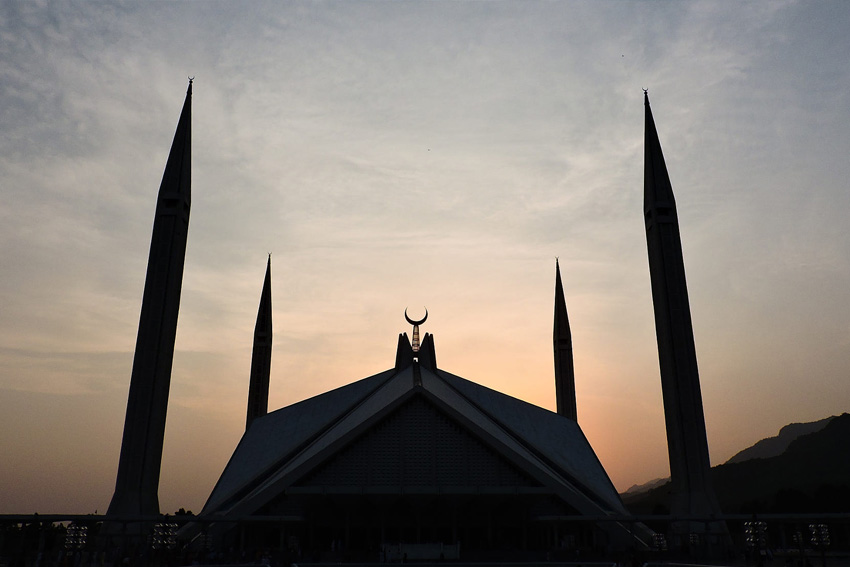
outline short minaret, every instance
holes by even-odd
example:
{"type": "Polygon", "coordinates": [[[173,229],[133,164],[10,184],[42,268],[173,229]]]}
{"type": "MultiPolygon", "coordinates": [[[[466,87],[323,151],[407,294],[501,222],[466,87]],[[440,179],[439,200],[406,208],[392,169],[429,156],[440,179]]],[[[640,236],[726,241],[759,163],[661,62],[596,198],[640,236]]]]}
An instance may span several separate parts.
{"type": "MultiPolygon", "coordinates": [[[[644,210],[652,293],[654,309],[672,485],[671,513],[675,516],[696,516],[706,518],[720,511],[710,477],[710,463],[694,340],[676,206],[672,189],[647,96],[645,94],[645,155],[644,210]]],[[[689,525],[682,523],[677,531],[691,533],[723,531],[716,525],[695,522],[689,525]]]]}
{"type": "Polygon", "coordinates": [[[571,334],[558,260],[556,258],[555,300],[553,342],[557,413],[577,422],[576,398],[571,334]]]}
{"type": "Polygon", "coordinates": [[[261,297],[255,327],[252,359],[247,409],[246,430],[250,427],[253,420],[268,413],[268,402],[272,348],[272,309],[270,259],[269,254],[261,297]]]}
{"type": "Polygon", "coordinates": [[[191,79],[189,85],[158,195],[128,399],[115,491],[108,509],[108,515],[129,517],[159,515],[158,489],[174,348],[181,291],[191,199],[191,108],[192,83],[191,79]]]}

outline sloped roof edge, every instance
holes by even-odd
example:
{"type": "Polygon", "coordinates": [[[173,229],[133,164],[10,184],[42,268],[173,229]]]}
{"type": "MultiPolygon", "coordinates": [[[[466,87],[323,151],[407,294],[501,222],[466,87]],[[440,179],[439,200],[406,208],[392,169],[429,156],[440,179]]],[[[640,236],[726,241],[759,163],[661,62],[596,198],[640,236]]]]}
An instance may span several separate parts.
{"type": "Polygon", "coordinates": [[[627,513],[617,492],[578,424],[568,418],[441,370],[435,372],[444,383],[494,423],[526,451],[569,482],[581,495],[610,512],[627,513]],[[565,451],[566,447],[570,449],[569,456],[565,451]]]}
{"type": "Polygon", "coordinates": [[[204,506],[202,514],[218,508],[255,487],[306,445],[329,428],[342,416],[353,410],[364,398],[375,391],[395,374],[396,370],[388,370],[282,408],[256,419],[242,437],[204,506]]]}

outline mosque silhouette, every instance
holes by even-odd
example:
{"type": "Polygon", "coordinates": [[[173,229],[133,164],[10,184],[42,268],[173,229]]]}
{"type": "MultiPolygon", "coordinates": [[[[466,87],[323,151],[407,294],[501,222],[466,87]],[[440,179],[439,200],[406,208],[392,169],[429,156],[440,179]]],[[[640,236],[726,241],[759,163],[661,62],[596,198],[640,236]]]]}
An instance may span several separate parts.
{"type": "MultiPolygon", "coordinates": [[[[406,333],[399,334],[394,365],[387,370],[269,413],[268,397],[272,340],[271,261],[269,256],[257,317],[244,434],[198,517],[180,530],[180,538],[206,547],[279,549],[295,557],[372,562],[409,560],[520,561],[583,557],[629,549],[649,549],[658,542],[651,529],[631,517],[582,431],[577,417],[571,336],[559,265],[555,269],[553,345],[557,413],[546,410],[454,375],[438,365],[434,334],[428,333],[419,341],[420,320],[413,322],[412,342],[406,333]]],[[[191,115],[192,85],[190,81],[158,196],[115,490],[106,516],[125,534],[144,536],[151,524],[142,520],[159,516],[158,487],[191,201],[191,115]]],[[[721,513],[709,477],[710,466],[676,206],[649,102],[645,93],[645,150],[644,213],[672,481],[671,512],[679,520],[671,524],[669,546],[721,547],[729,536],[723,523],[712,519],[721,513]]]]}

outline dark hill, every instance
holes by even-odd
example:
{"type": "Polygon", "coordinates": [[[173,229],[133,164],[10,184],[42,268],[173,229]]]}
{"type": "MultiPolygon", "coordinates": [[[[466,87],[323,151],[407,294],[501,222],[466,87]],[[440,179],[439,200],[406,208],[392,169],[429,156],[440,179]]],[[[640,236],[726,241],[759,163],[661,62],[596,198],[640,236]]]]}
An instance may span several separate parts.
{"type": "Polygon", "coordinates": [[[755,458],[768,458],[780,455],[789,447],[791,443],[799,437],[822,430],[835,416],[832,416],[815,422],[803,423],[793,423],[782,427],[777,436],[763,439],[748,448],[741,451],[729,459],[726,464],[736,463],[755,458]]]}
{"type": "MultiPolygon", "coordinates": [[[[821,430],[801,436],[791,442],[782,454],[768,458],[758,458],[712,467],[712,477],[722,510],[727,513],[793,513],[850,512],[850,413],[833,418],[821,430]]],[[[669,483],[643,494],[623,497],[625,505],[635,513],[667,513],[670,487],[669,483]]]]}

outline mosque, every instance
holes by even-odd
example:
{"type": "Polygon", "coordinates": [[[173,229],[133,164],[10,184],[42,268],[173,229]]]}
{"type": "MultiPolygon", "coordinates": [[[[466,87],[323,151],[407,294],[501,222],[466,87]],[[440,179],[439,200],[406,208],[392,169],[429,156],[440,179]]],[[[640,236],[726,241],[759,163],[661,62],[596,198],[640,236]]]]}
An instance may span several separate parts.
{"type": "MultiPolygon", "coordinates": [[[[389,369],[269,413],[268,407],[269,373],[272,347],[271,262],[269,258],[256,322],[245,431],[198,518],[180,533],[225,547],[286,549],[293,553],[310,552],[324,560],[379,561],[424,560],[501,561],[583,557],[614,550],[647,549],[654,533],[630,516],[578,423],[570,330],[559,268],[556,262],[553,343],[557,413],[546,410],[457,376],[438,365],[435,336],[426,332],[420,342],[420,320],[407,319],[413,332],[398,335],[395,360],[389,369]]],[[[124,520],[159,515],[158,484],[191,197],[191,80],[159,192],[115,491],[107,515],[124,520]]],[[[723,525],[695,520],[720,513],[708,475],[708,452],[675,203],[647,97],[646,114],[644,209],[673,487],[672,513],[680,517],[670,536],[683,540],[721,538],[723,525]]]]}
{"type": "MultiPolygon", "coordinates": [[[[269,516],[275,523],[243,523],[228,536],[253,547],[286,545],[298,548],[345,551],[345,555],[361,559],[378,556],[414,559],[526,558],[536,550],[542,559],[547,550],[601,549],[630,545],[629,526],[613,520],[629,515],[572,413],[558,414],[494,391],[439,368],[433,334],[425,334],[420,346],[418,326],[424,321],[415,321],[411,342],[406,333],[400,334],[393,368],[268,414],[249,403],[247,429],[201,513],[209,519],[269,516]],[[611,520],[593,524],[573,520],[587,516],[611,520]]],[[[249,400],[259,398],[258,389],[268,390],[266,356],[262,356],[263,380],[254,380],[249,400]]],[[[268,270],[258,322],[270,321],[268,280],[268,270]]],[[[564,372],[561,390],[570,390],[563,397],[573,399],[571,373],[564,372]]],[[[271,328],[258,324],[255,336],[269,337],[271,328]]],[[[258,339],[254,354],[268,352],[258,339]]]]}

